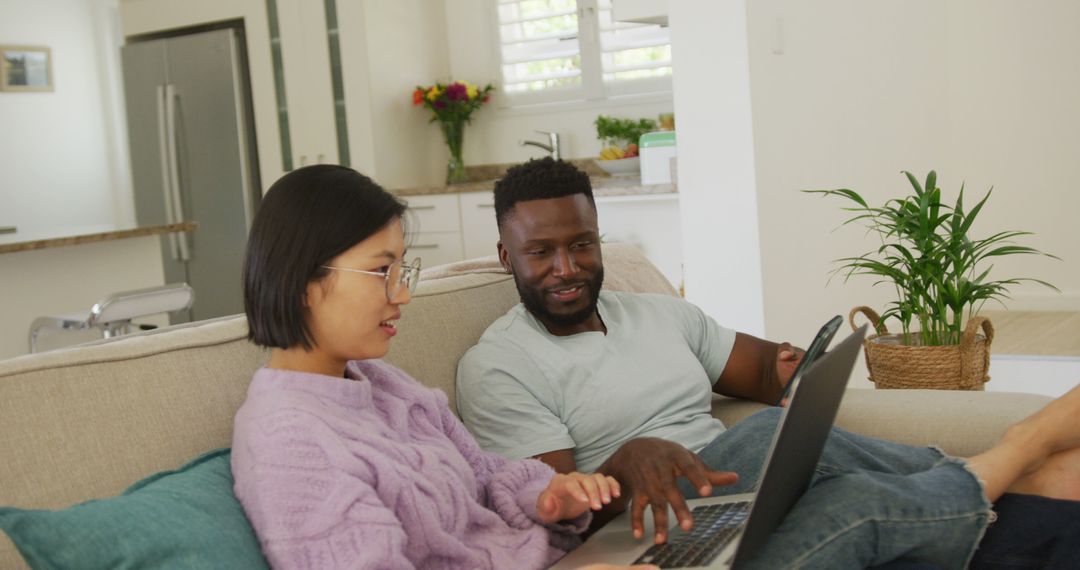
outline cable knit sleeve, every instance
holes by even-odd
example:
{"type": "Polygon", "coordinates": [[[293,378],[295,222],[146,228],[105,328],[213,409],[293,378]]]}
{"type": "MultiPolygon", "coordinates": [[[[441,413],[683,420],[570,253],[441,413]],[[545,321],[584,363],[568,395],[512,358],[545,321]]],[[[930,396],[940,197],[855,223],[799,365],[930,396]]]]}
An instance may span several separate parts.
{"type": "Polygon", "coordinates": [[[538,524],[546,526],[552,531],[552,545],[567,551],[579,543],[577,536],[586,530],[591,520],[591,511],[575,519],[547,525],[538,517],[536,503],[539,495],[547,486],[556,472],[549,466],[537,460],[529,459],[511,461],[493,453],[482,450],[460,420],[452,413],[447,405],[443,405],[441,420],[448,437],[453,441],[474,471],[481,496],[485,504],[496,512],[512,527],[522,529],[538,524]]]}
{"type": "Polygon", "coordinates": [[[319,419],[301,411],[281,409],[264,416],[237,416],[232,461],[236,494],[252,524],[267,558],[274,568],[299,569],[349,568],[354,569],[390,569],[413,568],[406,555],[407,534],[396,514],[383,503],[372,484],[374,472],[354,464],[346,471],[335,457],[336,436],[319,419]]]}

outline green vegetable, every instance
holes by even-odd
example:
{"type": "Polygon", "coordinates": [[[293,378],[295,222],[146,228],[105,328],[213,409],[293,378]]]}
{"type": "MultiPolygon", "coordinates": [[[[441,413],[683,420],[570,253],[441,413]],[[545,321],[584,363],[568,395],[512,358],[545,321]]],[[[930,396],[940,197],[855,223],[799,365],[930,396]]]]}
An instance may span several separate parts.
{"type": "Polygon", "coordinates": [[[598,137],[605,146],[613,145],[625,148],[629,143],[638,144],[639,137],[644,133],[654,131],[658,129],[657,121],[650,119],[623,119],[599,115],[595,121],[598,137]]]}

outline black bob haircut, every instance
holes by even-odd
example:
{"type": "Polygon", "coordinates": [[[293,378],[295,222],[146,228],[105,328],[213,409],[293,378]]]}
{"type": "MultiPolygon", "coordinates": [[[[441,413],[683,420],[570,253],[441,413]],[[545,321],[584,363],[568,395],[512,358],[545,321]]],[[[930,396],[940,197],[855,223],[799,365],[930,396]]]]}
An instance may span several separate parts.
{"type": "Polygon", "coordinates": [[[299,346],[309,350],[315,342],[307,325],[305,300],[308,282],[326,277],[330,271],[321,267],[332,259],[380,230],[392,221],[403,217],[407,206],[369,178],[350,168],[331,165],[314,165],[292,171],[275,182],[262,199],[250,231],[243,268],[244,305],[249,326],[248,339],[260,346],[286,349],[299,346]]]}
{"type": "Polygon", "coordinates": [[[591,184],[587,174],[567,162],[546,157],[542,159],[535,159],[509,169],[502,179],[496,182],[494,190],[494,206],[498,226],[500,230],[518,202],[545,199],[559,198],[576,194],[584,194],[595,209],[595,204],[591,184]]]}

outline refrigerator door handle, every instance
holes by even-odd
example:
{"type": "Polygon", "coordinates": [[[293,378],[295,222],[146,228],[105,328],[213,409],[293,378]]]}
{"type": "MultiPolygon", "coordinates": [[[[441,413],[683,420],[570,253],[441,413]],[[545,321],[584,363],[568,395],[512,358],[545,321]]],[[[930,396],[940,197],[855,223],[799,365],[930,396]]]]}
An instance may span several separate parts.
{"type": "MultiPolygon", "coordinates": [[[[177,97],[174,85],[170,83],[165,85],[165,97],[166,119],[168,135],[167,143],[169,158],[169,172],[172,208],[175,218],[175,223],[185,221],[180,186],[177,133],[176,128],[176,103],[177,97]]],[[[187,261],[191,259],[186,233],[178,233],[177,238],[179,247],[180,261],[187,261]]]]}
{"type": "MultiPolygon", "coordinates": [[[[156,94],[158,127],[158,138],[161,169],[161,186],[163,194],[166,223],[172,224],[176,222],[173,210],[170,170],[170,157],[167,143],[169,136],[168,126],[166,116],[166,90],[164,85],[158,85],[156,94]]],[[[168,241],[170,254],[173,260],[179,260],[180,256],[178,246],[177,234],[169,232],[166,236],[168,241]]]]}

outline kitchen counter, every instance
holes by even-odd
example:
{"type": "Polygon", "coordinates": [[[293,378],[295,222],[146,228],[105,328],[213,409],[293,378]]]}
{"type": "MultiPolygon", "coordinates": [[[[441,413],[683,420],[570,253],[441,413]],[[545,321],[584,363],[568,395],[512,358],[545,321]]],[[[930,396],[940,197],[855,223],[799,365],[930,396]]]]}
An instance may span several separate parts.
{"type": "MultiPolygon", "coordinates": [[[[563,159],[589,175],[595,197],[643,196],[673,194],[677,192],[677,187],[673,184],[642,185],[639,173],[629,176],[611,176],[595,164],[595,159],[586,158],[582,159],[563,159]]],[[[510,168],[517,165],[516,163],[468,165],[466,169],[469,179],[477,181],[458,184],[402,188],[391,190],[394,194],[402,197],[447,194],[463,194],[475,192],[493,191],[495,182],[510,168]]]]}
{"type": "MultiPolygon", "coordinates": [[[[677,193],[677,189],[674,184],[643,185],[639,176],[590,176],[595,197],[626,196],[633,196],[677,193]]],[[[439,194],[455,194],[485,191],[493,191],[495,182],[494,178],[481,181],[450,185],[432,186],[396,189],[391,192],[397,195],[403,197],[439,194]]]]}
{"type": "Polygon", "coordinates": [[[147,236],[175,232],[186,232],[195,230],[198,226],[197,222],[189,221],[180,223],[141,227],[118,227],[110,225],[100,225],[22,233],[18,232],[0,235],[0,254],[80,244],[147,236]]]}

